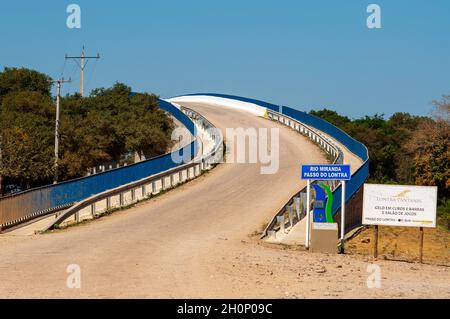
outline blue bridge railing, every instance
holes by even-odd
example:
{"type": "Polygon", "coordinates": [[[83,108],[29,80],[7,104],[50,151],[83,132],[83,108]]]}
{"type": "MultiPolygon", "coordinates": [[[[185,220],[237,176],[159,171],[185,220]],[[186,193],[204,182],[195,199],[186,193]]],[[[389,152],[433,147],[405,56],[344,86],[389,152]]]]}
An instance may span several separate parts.
{"type": "MultiPolygon", "coordinates": [[[[211,93],[197,93],[185,96],[207,96],[218,97],[251,103],[263,107],[290,117],[309,126],[325,133],[339,142],[343,145],[351,152],[362,159],[363,164],[359,167],[357,171],[352,174],[352,179],[346,183],[346,201],[353,197],[363,185],[369,174],[369,159],[368,150],[364,144],[356,140],[339,128],[320,118],[299,110],[285,106],[280,106],[273,104],[249,98],[223,94],[211,93]]],[[[340,186],[333,191],[334,197],[332,212],[334,216],[338,212],[341,206],[341,188],[340,186]]]]}
{"type": "MultiPolygon", "coordinates": [[[[55,184],[32,189],[27,191],[10,196],[4,197],[0,199],[0,228],[4,228],[13,226],[57,210],[66,208],[78,202],[91,196],[122,185],[130,183],[188,162],[194,157],[197,151],[197,141],[195,140],[189,144],[173,152],[159,156],[137,163],[88,176],[55,184]],[[182,159],[182,163],[175,162],[172,158],[182,159]],[[172,157],[172,153],[176,153],[177,157],[172,157]]],[[[160,108],[170,113],[186,127],[194,137],[196,135],[196,131],[194,123],[186,115],[173,105],[163,100],[159,100],[160,108]]]]}

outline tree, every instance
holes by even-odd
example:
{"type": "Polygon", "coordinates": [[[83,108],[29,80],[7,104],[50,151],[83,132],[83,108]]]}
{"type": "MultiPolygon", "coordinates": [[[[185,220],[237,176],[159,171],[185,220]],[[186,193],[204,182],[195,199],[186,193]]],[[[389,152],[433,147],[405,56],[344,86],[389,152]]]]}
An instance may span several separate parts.
{"type": "MultiPolygon", "coordinates": [[[[151,94],[132,94],[130,87],[117,82],[113,87],[96,89],[87,97],[81,97],[78,93],[61,98],[59,180],[65,180],[85,176],[91,168],[111,161],[120,162],[136,152],[148,158],[165,153],[171,146],[171,133],[174,127],[172,119],[158,107],[158,98],[151,94]]],[[[6,68],[0,75],[0,174],[10,182],[21,185],[26,188],[48,184],[53,179],[55,110],[54,101],[50,93],[50,77],[37,71],[25,69],[6,68]]]]}
{"type": "Polygon", "coordinates": [[[420,185],[438,186],[439,190],[439,194],[441,198],[448,198],[450,195],[450,121],[449,117],[450,111],[450,96],[443,96],[442,100],[438,101],[434,101],[435,109],[433,113],[434,119],[425,119],[414,128],[414,132],[409,140],[405,145],[403,149],[404,153],[410,158],[412,158],[412,166],[415,182],[420,185]]]}
{"type": "Polygon", "coordinates": [[[42,181],[50,181],[52,176],[53,156],[53,134],[54,122],[53,118],[54,114],[52,101],[49,96],[45,96],[38,92],[25,92],[11,92],[4,96],[2,100],[0,115],[0,125],[2,152],[2,161],[0,167],[0,175],[17,182],[24,188],[28,188],[42,181]]]}
{"type": "Polygon", "coordinates": [[[109,162],[121,162],[128,155],[136,153],[147,158],[165,153],[171,145],[171,133],[174,127],[171,119],[158,106],[157,96],[149,94],[132,94],[131,89],[123,83],[116,83],[111,89],[100,88],[93,91],[89,97],[83,98],[79,96],[69,96],[63,99],[62,104],[64,105],[61,123],[61,154],[60,169],[62,178],[67,179],[82,176],[91,168],[109,162]]]}
{"type": "MultiPolygon", "coordinates": [[[[0,72],[0,114],[3,118],[0,121],[5,122],[5,114],[2,114],[3,105],[2,100],[6,97],[15,92],[33,92],[41,94],[48,97],[50,96],[51,82],[51,78],[46,75],[36,71],[23,68],[9,68],[5,67],[3,72],[0,72]]],[[[8,130],[10,131],[5,132],[6,136],[0,133],[0,196],[3,196],[3,190],[4,176],[2,172],[6,170],[3,164],[4,162],[9,163],[11,153],[7,151],[8,147],[12,145],[7,144],[11,141],[11,135],[14,131],[8,130]]],[[[17,138],[20,136],[24,137],[25,131],[20,134],[16,129],[15,133],[17,138]]],[[[13,169],[10,166],[8,170],[13,169]]],[[[33,102],[29,101],[28,105],[33,102]]],[[[29,98],[34,99],[30,95],[29,98]]],[[[15,173],[19,172],[17,169],[15,173]]]]}
{"type": "Polygon", "coordinates": [[[321,109],[323,110],[314,111],[314,110],[310,112],[310,114],[321,118],[342,129],[345,130],[347,127],[351,122],[351,121],[348,117],[340,115],[335,111],[327,109],[321,109]]]}
{"type": "Polygon", "coordinates": [[[450,95],[444,95],[441,100],[435,101],[432,103],[435,105],[435,109],[434,114],[435,118],[445,121],[448,123],[450,120],[450,95]]]}
{"type": "Polygon", "coordinates": [[[3,72],[0,72],[0,101],[1,103],[1,98],[11,92],[20,92],[25,91],[34,92],[38,92],[46,96],[50,96],[50,92],[52,84],[50,77],[40,72],[24,68],[11,68],[5,67],[3,72]]]}
{"type": "Polygon", "coordinates": [[[404,150],[413,157],[413,165],[415,173],[415,182],[419,185],[423,185],[438,186],[441,197],[450,197],[450,126],[448,122],[441,120],[436,121],[430,121],[422,123],[415,131],[409,142],[405,144],[404,150]]]}

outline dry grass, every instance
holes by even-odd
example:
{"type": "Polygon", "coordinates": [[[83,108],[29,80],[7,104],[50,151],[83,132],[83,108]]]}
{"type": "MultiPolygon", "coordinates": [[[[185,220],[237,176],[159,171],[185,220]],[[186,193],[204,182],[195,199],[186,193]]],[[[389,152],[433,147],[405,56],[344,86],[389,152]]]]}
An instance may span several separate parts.
{"type": "MultiPolygon", "coordinates": [[[[399,260],[411,262],[415,262],[419,260],[419,245],[420,233],[419,228],[391,227],[379,226],[379,232],[378,253],[380,258],[392,260],[399,260]]],[[[450,231],[441,227],[434,229],[424,229],[424,251],[423,259],[424,263],[450,266],[450,231]]],[[[348,242],[347,247],[347,253],[367,255],[373,255],[374,233],[374,228],[370,227],[365,229],[359,234],[348,242]]]]}

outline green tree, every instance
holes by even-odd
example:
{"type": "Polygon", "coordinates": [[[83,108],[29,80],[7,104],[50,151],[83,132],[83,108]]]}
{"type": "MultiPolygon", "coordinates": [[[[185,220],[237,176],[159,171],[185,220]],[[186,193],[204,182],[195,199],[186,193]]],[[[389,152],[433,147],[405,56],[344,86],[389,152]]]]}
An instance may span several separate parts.
{"type": "Polygon", "coordinates": [[[113,161],[118,162],[122,161],[125,155],[137,153],[148,158],[165,153],[171,145],[170,137],[174,126],[172,120],[158,106],[157,96],[149,94],[132,94],[131,89],[122,83],[117,83],[111,88],[102,88],[94,90],[89,97],[83,98],[79,95],[65,97],[62,102],[64,106],[61,123],[61,159],[60,166],[62,178],[66,179],[84,175],[89,168],[113,161]]]}
{"type": "Polygon", "coordinates": [[[53,156],[53,141],[54,137],[53,132],[54,122],[53,118],[54,114],[52,101],[49,96],[45,96],[38,92],[25,92],[11,92],[4,96],[2,100],[0,115],[0,122],[2,157],[0,168],[0,175],[4,176],[17,182],[23,187],[28,188],[38,184],[43,181],[49,182],[52,176],[53,156]]]}
{"type": "MultiPolygon", "coordinates": [[[[87,97],[81,97],[78,93],[61,98],[59,181],[86,175],[90,168],[112,161],[120,162],[136,152],[148,158],[165,153],[171,146],[171,133],[174,127],[172,119],[163,111],[159,109],[157,96],[150,94],[132,94],[129,87],[121,83],[116,83],[113,87],[96,89],[87,97]]],[[[20,184],[27,188],[50,183],[53,177],[55,112],[54,99],[50,96],[51,78],[34,70],[9,68],[0,73],[0,175],[13,183],[20,184]]]]}
{"type": "Polygon", "coordinates": [[[3,72],[0,72],[0,102],[1,98],[11,92],[23,92],[21,91],[38,92],[49,97],[52,84],[50,77],[44,74],[37,71],[24,68],[11,68],[5,67],[3,72]]]}
{"type": "Polygon", "coordinates": [[[351,123],[351,121],[348,117],[340,115],[335,111],[327,109],[321,109],[323,110],[314,111],[314,110],[310,112],[310,114],[323,119],[340,128],[344,130],[346,130],[347,126],[351,123]]]}

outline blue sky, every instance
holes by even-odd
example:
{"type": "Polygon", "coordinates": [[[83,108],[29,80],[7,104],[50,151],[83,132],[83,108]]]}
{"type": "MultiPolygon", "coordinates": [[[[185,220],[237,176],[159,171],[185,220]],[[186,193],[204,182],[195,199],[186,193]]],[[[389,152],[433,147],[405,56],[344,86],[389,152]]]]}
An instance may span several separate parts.
{"type": "Polygon", "coordinates": [[[431,111],[431,101],[450,91],[450,1],[446,0],[375,0],[309,1],[229,0],[225,1],[187,0],[118,1],[52,0],[34,1],[2,0],[0,7],[0,66],[23,66],[37,69],[57,78],[62,72],[67,79],[70,75],[75,82],[63,87],[63,93],[78,91],[79,75],[74,61],[65,61],[64,56],[79,54],[83,43],[89,55],[102,54],[99,62],[89,61],[86,73],[87,89],[110,86],[117,81],[125,82],[137,91],[148,91],[167,97],[188,93],[210,92],[240,95],[307,110],[327,107],[352,117],[382,113],[389,115],[397,111],[401,111],[424,115],[431,111]],[[371,30],[366,27],[367,7],[371,3],[380,4],[382,11],[382,30],[371,30]],[[66,8],[71,2],[81,6],[81,29],[66,28],[66,8]]]}

